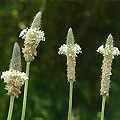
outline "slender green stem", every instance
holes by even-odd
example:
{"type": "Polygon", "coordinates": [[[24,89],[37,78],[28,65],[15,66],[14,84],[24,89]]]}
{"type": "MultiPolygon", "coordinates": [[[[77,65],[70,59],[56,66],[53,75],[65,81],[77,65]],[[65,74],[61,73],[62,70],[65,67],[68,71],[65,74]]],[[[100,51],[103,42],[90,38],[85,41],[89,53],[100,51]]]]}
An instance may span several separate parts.
{"type": "Polygon", "coordinates": [[[101,120],[104,120],[104,115],[105,105],[106,95],[102,95],[102,107],[101,116],[101,120]]]}
{"type": "Polygon", "coordinates": [[[10,98],[10,103],[8,115],[7,120],[11,120],[12,116],[13,109],[14,101],[15,96],[11,95],[10,98]]]}
{"type": "Polygon", "coordinates": [[[72,111],[72,99],[73,87],[73,81],[70,81],[70,85],[69,98],[69,107],[68,116],[68,120],[70,120],[72,111]]]}
{"type": "MultiPolygon", "coordinates": [[[[25,119],[26,105],[27,98],[28,84],[28,80],[26,80],[24,88],[24,93],[23,104],[22,113],[21,120],[24,120],[25,119]]],[[[29,72],[30,66],[30,62],[27,62],[26,69],[26,76],[29,77],[29,72]]]]}

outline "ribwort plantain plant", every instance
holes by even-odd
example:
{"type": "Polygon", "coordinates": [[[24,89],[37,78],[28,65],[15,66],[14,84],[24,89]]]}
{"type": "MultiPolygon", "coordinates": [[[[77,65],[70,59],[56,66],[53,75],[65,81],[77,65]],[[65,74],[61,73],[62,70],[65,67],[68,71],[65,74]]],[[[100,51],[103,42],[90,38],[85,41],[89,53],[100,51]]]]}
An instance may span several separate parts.
{"type": "Polygon", "coordinates": [[[102,71],[101,84],[100,95],[102,95],[102,105],[101,116],[101,120],[104,120],[104,116],[105,106],[106,97],[110,96],[109,95],[110,81],[110,75],[112,75],[111,71],[112,67],[111,68],[112,62],[113,60],[115,55],[118,55],[116,56],[120,55],[120,52],[117,47],[113,47],[114,43],[113,45],[113,38],[111,34],[110,34],[107,39],[105,46],[105,48],[102,44],[97,50],[97,52],[98,52],[102,54],[104,58],[103,57],[102,68],[101,66],[102,71]]]}
{"type": "Polygon", "coordinates": [[[67,75],[68,81],[70,84],[69,99],[69,105],[68,116],[68,120],[71,120],[72,108],[72,98],[73,88],[73,84],[75,80],[75,70],[76,62],[75,57],[77,57],[77,54],[82,53],[81,48],[77,43],[75,45],[74,42],[74,38],[73,33],[71,28],[69,28],[67,36],[67,40],[65,45],[64,43],[59,49],[59,50],[58,54],[62,54],[66,55],[67,59],[67,75]]]}
{"type": "MultiPolygon", "coordinates": [[[[37,52],[36,49],[38,46],[40,42],[41,41],[45,41],[44,33],[45,35],[44,31],[40,30],[41,20],[42,13],[40,12],[38,12],[34,18],[34,19],[30,27],[31,28],[27,28],[22,31],[21,32],[19,36],[19,37],[23,37],[21,38],[26,40],[24,42],[24,47],[22,48],[22,52],[23,52],[26,63],[27,63],[26,68],[26,74],[28,78],[29,76],[30,62],[34,60],[34,56],[37,56],[37,52]]],[[[26,104],[27,98],[28,84],[28,80],[26,80],[24,89],[24,93],[23,104],[22,113],[21,120],[24,120],[25,118],[26,104]]]]}
{"type": "Polygon", "coordinates": [[[1,79],[3,78],[5,83],[6,83],[5,89],[9,92],[6,94],[10,95],[10,103],[8,115],[7,120],[11,120],[12,116],[14,101],[15,96],[17,98],[18,98],[18,94],[22,93],[21,92],[20,90],[22,86],[24,83],[28,78],[25,73],[21,72],[21,60],[20,49],[18,43],[15,43],[14,46],[13,50],[12,59],[10,60],[9,71],[2,72],[1,79]]]}

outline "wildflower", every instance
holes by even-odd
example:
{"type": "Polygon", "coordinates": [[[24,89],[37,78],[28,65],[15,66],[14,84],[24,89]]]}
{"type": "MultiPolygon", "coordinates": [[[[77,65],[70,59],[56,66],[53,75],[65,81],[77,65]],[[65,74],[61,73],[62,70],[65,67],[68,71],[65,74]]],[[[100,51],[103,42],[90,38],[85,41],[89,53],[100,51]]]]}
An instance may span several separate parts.
{"type": "Polygon", "coordinates": [[[9,92],[6,94],[10,95],[14,95],[17,99],[18,98],[18,94],[22,93],[21,92],[20,90],[25,81],[29,78],[25,76],[27,75],[26,74],[22,72],[20,72],[21,70],[21,62],[20,49],[17,43],[15,43],[14,46],[13,51],[12,58],[10,62],[9,71],[2,72],[1,79],[4,79],[4,81],[6,84],[5,89],[9,92]]]}
{"type": "Polygon", "coordinates": [[[112,62],[113,60],[115,55],[118,55],[116,56],[120,55],[120,52],[118,48],[117,47],[113,47],[113,38],[111,34],[110,34],[107,39],[105,46],[104,48],[104,45],[101,45],[97,50],[97,52],[101,53],[104,57],[102,64],[101,70],[102,68],[102,74],[101,87],[100,91],[102,93],[100,93],[101,95],[106,94],[106,96],[109,96],[109,90],[110,84],[109,86],[110,82],[110,75],[112,75],[111,71],[112,67],[111,68],[112,62]]]}
{"type": "Polygon", "coordinates": [[[71,80],[74,81],[75,81],[75,68],[76,64],[75,57],[77,57],[77,54],[82,53],[81,48],[77,43],[75,45],[74,42],[74,38],[73,33],[71,28],[69,28],[67,36],[67,40],[65,45],[64,43],[59,49],[58,55],[59,54],[63,54],[67,56],[67,75],[69,83],[71,80]]]}
{"type": "Polygon", "coordinates": [[[22,51],[24,55],[26,61],[29,62],[27,61],[31,62],[34,58],[34,56],[37,56],[37,52],[36,49],[40,42],[41,41],[45,41],[44,33],[45,35],[44,31],[40,30],[40,26],[41,18],[42,13],[40,12],[38,12],[38,15],[37,13],[29,29],[28,27],[22,31],[21,32],[19,36],[20,37],[23,39],[25,39],[24,44],[24,48],[22,48],[22,51]]]}

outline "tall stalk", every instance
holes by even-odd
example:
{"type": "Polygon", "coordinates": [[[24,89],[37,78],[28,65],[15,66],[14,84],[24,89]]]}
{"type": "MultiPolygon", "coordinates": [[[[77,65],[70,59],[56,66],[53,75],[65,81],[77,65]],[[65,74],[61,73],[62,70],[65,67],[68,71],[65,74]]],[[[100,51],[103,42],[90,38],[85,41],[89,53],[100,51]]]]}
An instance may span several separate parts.
{"type": "Polygon", "coordinates": [[[14,101],[15,96],[11,95],[10,98],[10,103],[8,115],[7,120],[11,120],[12,116],[13,109],[14,101]]]}
{"type": "MultiPolygon", "coordinates": [[[[21,120],[24,120],[25,118],[26,106],[27,98],[28,84],[28,78],[25,83],[24,89],[24,93],[23,104],[22,113],[21,120]]],[[[26,76],[29,77],[29,72],[30,66],[30,62],[27,62],[26,69],[26,76]]]]}
{"type": "Polygon", "coordinates": [[[102,105],[101,116],[101,120],[104,120],[104,115],[105,107],[106,95],[103,95],[102,98],[102,105]]]}
{"type": "Polygon", "coordinates": [[[73,81],[71,81],[70,84],[69,97],[69,105],[68,116],[68,120],[70,120],[72,112],[72,100],[73,88],[73,81]]]}

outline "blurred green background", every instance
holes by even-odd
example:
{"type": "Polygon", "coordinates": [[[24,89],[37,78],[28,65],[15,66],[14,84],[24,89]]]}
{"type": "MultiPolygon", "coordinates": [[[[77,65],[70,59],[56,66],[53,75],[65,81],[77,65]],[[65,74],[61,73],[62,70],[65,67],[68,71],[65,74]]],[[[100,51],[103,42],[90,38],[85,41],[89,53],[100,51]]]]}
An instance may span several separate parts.
{"type": "MultiPolygon", "coordinates": [[[[82,48],[83,53],[78,55],[76,62],[77,62],[76,69],[76,82],[74,82],[73,103],[73,114],[82,120],[100,120],[101,100],[100,92],[99,91],[100,87],[101,65],[103,56],[95,51],[100,45],[105,43],[107,36],[111,33],[114,38],[115,44],[120,50],[120,2],[106,1],[73,1],[75,0],[67,1],[57,1],[35,0],[0,0],[0,73],[8,69],[9,63],[12,53],[12,49],[15,42],[19,42],[18,43],[22,49],[23,45],[23,40],[18,37],[21,30],[30,25],[33,19],[37,12],[41,11],[43,12],[41,29],[45,31],[46,42],[41,42],[37,49],[38,54],[34,61],[31,63],[27,105],[26,120],[67,120],[68,105],[69,87],[69,83],[67,83],[66,70],[66,56],[62,55],[58,55],[58,50],[61,45],[65,43],[66,39],[67,32],[70,26],[73,29],[75,40],[82,48]]],[[[112,67],[112,71],[110,92],[110,96],[106,102],[106,109],[105,114],[106,120],[120,120],[120,58],[119,56],[114,59],[112,67]]],[[[6,90],[4,90],[5,83],[0,79],[0,120],[5,120],[7,116],[8,109],[9,103],[9,96],[6,95],[6,90]]],[[[22,92],[19,96],[15,101],[13,116],[13,120],[20,119],[22,106],[23,88],[21,90],[22,92]]],[[[25,71],[25,63],[23,56],[22,59],[22,71],[25,71]]]]}

